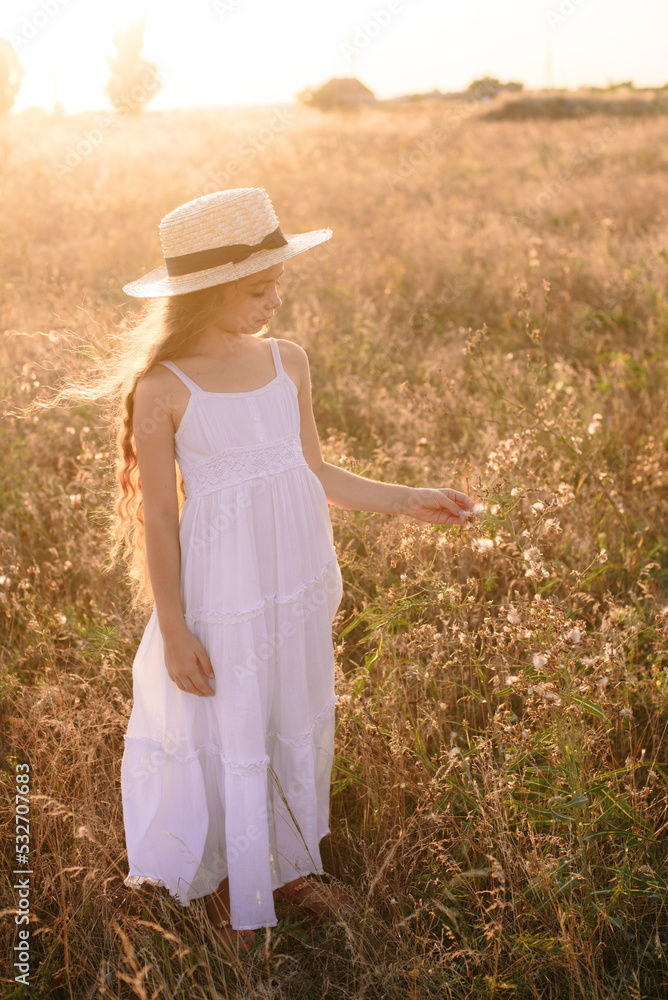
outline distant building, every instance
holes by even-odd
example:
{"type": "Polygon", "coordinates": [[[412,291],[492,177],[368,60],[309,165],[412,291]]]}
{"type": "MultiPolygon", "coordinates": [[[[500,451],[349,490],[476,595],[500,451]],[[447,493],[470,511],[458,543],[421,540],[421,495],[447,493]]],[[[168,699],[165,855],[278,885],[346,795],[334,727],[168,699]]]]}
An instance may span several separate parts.
{"type": "Polygon", "coordinates": [[[299,99],[305,104],[323,109],[342,107],[356,107],[376,104],[376,98],[372,91],[359,80],[353,77],[333,78],[314,91],[306,90],[299,94],[299,99]]]}

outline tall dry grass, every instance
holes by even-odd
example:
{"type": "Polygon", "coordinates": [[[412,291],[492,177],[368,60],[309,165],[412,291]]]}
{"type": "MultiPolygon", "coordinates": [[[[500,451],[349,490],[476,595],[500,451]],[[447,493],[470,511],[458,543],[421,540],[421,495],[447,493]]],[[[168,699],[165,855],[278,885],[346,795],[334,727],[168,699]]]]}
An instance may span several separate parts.
{"type": "MultiPolygon", "coordinates": [[[[434,998],[501,997],[603,1000],[663,996],[667,977],[666,728],[668,721],[666,270],[667,168],[663,120],[485,123],[463,108],[457,126],[445,106],[418,105],[321,116],[301,110],[263,143],[271,113],[160,115],[121,125],[70,172],[53,170],[96,124],[94,117],[40,120],[21,115],[2,124],[1,375],[7,404],[3,422],[1,564],[3,788],[11,805],[17,760],[31,766],[32,956],[34,997],[434,998]],[[488,507],[480,526],[469,532],[330,508],[346,591],[335,625],[340,700],[332,792],[332,835],[324,842],[326,865],[355,895],[355,915],[314,934],[286,910],[256,955],[227,969],[207,936],[200,902],[184,910],[163,890],[127,891],[119,767],[132,695],[131,663],[145,624],[131,615],[122,571],[106,572],[105,514],[113,482],[107,412],[103,406],[53,410],[23,421],[19,409],[64,374],[103,354],[111,328],[129,326],[134,308],[119,286],[159,262],[156,221],[175,205],[219,186],[266,186],[287,232],[332,225],[333,242],[285,269],[286,294],[271,333],[301,342],[311,358],[316,416],[326,459],[375,478],[417,485],[470,484],[488,507]],[[249,137],[261,148],[241,169],[229,168],[249,137]]],[[[3,955],[16,944],[12,808],[4,818],[3,955]]],[[[6,977],[5,996],[21,995],[6,977]]]]}

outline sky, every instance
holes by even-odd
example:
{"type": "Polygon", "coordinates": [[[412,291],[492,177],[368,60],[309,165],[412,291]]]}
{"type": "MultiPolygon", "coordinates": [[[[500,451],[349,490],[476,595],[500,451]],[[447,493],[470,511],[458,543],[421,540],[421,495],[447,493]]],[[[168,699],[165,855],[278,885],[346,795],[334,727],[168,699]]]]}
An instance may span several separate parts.
{"type": "Polygon", "coordinates": [[[164,85],[149,106],[153,108],[290,103],[303,88],[315,88],[333,76],[358,76],[381,100],[409,93],[458,90],[484,75],[523,82],[528,90],[549,86],[570,88],[632,80],[637,87],[668,83],[668,3],[664,0],[491,0],[261,0],[115,0],[4,0],[0,14],[0,34],[13,42],[26,73],[13,110],[40,105],[51,111],[57,98],[67,112],[110,108],[104,90],[115,30],[144,16],[146,21],[144,55],[157,64],[164,85]]]}

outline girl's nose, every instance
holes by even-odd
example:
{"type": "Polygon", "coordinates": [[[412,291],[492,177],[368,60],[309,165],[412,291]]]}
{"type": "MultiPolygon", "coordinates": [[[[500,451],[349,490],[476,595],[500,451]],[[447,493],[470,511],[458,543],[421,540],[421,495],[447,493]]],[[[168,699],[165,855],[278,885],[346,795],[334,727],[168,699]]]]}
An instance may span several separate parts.
{"type": "Polygon", "coordinates": [[[276,288],[269,294],[269,300],[272,304],[272,308],[277,309],[282,303],[280,296],[276,288]]]}

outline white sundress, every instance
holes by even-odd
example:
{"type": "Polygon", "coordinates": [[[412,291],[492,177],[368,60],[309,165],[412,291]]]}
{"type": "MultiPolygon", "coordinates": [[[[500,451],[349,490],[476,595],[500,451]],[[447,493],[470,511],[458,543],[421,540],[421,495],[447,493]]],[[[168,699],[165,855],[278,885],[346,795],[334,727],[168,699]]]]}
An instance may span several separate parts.
{"type": "Polygon", "coordinates": [[[164,886],[182,905],[211,892],[229,875],[231,923],[238,930],[277,925],[272,890],[304,874],[322,871],[318,841],[329,832],[329,795],[333,754],[335,692],[332,622],[343,593],[325,490],[302,456],[297,388],[283,368],[276,340],[269,340],[277,374],[269,383],[253,391],[220,393],[204,391],[171,361],[162,361],[189,387],[191,396],[175,437],[176,458],[184,479],[186,495],[179,526],[181,553],[180,586],[187,626],[207,650],[215,674],[213,698],[182,692],[168,676],[155,604],[133,661],[133,706],[126,733],[121,772],[122,800],[129,871],[124,884],[131,887],[147,881],[164,886]]]}

